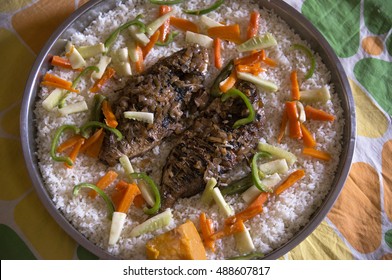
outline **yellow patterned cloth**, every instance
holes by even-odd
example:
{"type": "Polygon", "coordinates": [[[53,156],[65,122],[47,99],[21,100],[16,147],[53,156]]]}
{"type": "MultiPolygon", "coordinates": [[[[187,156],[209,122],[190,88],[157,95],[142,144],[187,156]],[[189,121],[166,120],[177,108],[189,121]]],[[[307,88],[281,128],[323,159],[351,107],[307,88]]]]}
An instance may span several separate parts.
{"type": "MultiPolygon", "coordinates": [[[[329,42],[342,62],[348,76],[354,97],[357,116],[357,144],[352,168],[343,190],[332,210],[316,230],[303,242],[282,258],[287,259],[392,259],[392,127],[391,123],[392,105],[392,1],[374,0],[285,0],[303,14],[319,29],[329,42]]],[[[53,31],[74,11],[89,0],[2,0],[0,4],[0,168],[0,259],[92,259],[97,258],[77,244],[54,221],[43,206],[33,188],[24,163],[19,135],[19,117],[24,87],[34,60],[53,31]]]]}

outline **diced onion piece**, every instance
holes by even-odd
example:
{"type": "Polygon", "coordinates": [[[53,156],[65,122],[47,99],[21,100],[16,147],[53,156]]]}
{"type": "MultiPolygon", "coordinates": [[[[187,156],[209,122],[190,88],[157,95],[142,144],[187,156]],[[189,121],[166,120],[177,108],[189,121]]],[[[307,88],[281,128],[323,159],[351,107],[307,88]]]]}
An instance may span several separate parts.
{"type": "Polygon", "coordinates": [[[68,42],[66,46],[66,55],[70,62],[71,66],[73,69],[77,69],[82,68],[86,66],[86,62],[84,59],[75,47],[71,42],[68,42]]]}
{"type": "Polygon", "coordinates": [[[70,115],[69,114],[77,113],[85,111],[89,110],[88,109],[87,103],[85,101],[81,101],[73,104],[68,105],[58,110],[62,116],[70,115]]]}
{"type": "Polygon", "coordinates": [[[201,202],[206,205],[208,206],[211,202],[213,199],[212,193],[215,186],[216,186],[217,182],[215,178],[210,178],[207,183],[205,188],[201,197],[201,202]]]}
{"type": "Polygon", "coordinates": [[[44,108],[48,111],[52,111],[59,103],[65,94],[66,92],[66,90],[56,88],[48,95],[42,103],[43,108],[44,108]]]}
{"type": "Polygon", "coordinates": [[[278,147],[265,143],[259,142],[258,145],[258,149],[259,151],[263,151],[268,153],[275,158],[282,158],[286,160],[289,166],[291,166],[296,162],[297,158],[295,155],[290,152],[278,147]]]}
{"type": "Polygon", "coordinates": [[[255,250],[255,247],[251,237],[250,234],[249,230],[245,227],[245,230],[241,232],[237,233],[234,234],[235,239],[236,243],[236,248],[240,254],[245,254],[249,253],[255,250]]]}
{"type": "Polygon", "coordinates": [[[124,113],[124,117],[130,119],[141,121],[151,124],[154,122],[154,115],[153,113],[145,112],[127,111],[125,112],[124,113]]]}
{"type": "Polygon", "coordinates": [[[251,38],[245,42],[241,44],[236,47],[238,52],[244,52],[263,49],[277,45],[277,41],[271,33],[267,33],[262,36],[256,36],[251,38]]]}
{"type": "Polygon", "coordinates": [[[213,45],[214,40],[210,37],[206,35],[196,33],[189,31],[187,31],[185,37],[185,41],[190,44],[199,44],[199,45],[207,48],[211,48],[213,45]]]}
{"type": "Polygon", "coordinates": [[[235,214],[234,211],[230,205],[228,205],[221,193],[219,189],[217,187],[213,189],[212,194],[214,200],[217,204],[222,213],[227,217],[233,216],[235,214]]]}
{"type": "MultiPolygon", "coordinates": [[[[248,203],[251,203],[261,192],[256,186],[252,186],[249,188],[241,195],[244,201],[248,203]]],[[[274,173],[274,174],[263,179],[262,182],[267,188],[272,189],[279,184],[280,181],[282,180],[280,176],[276,173],[274,173]]]]}
{"type": "Polygon", "coordinates": [[[140,32],[138,27],[134,25],[133,25],[128,28],[129,33],[133,39],[140,43],[141,45],[146,46],[150,41],[150,40],[145,33],[140,32]]]}
{"type": "Polygon", "coordinates": [[[306,90],[300,91],[300,100],[304,102],[310,102],[308,103],[317,102],[325,103],[331,99],[331,96],[329,91],[327,87],[325,85],[324,87],[315,89],[306,90]]]}
{"type": "Polygon", "coordinates": [[[99,43],[99,44],[88,46],[81,46],[77,48],[77,49],[81,56],[85,59],[104,53],[106,49],[103,43],[99,43]]]}
{"type": "Polygon", "coordinates": [[[260,171],[267,175],[270,175],[276,173],[283,174],[287,172],[288,172],[288,167],[287,163],[285,159],[279,159],[271,161],[259,165],[258,167],[260,171]]]}
{"type": "Polygon", "coordinates": [[[306,115],[304,107],[302,103],[298,101],[296,103],[299,117],[299,121],[302,123],[306,121],[306,115]]]}
{"type": "Polygon", "coordinates": [[[95,65],[99,68],[99,72],[96,72],[94,71],[91,76],[92,78],[97,80],[101,78],[103,75],[107,67],[111,61],[111,57],[105,55],[101,57],[97,65],[95,65]]]}
{"type": "Polygon", "coordinates": [[[130,237],[136,237],[146,233],[151,232],[164,227],[170,224],[173,218],[173,216],[170,208],[169,208],[165,210],[165,211],[150,218],[144,222],[138,225],[134,228],[132,230],[130,233],[130,237]]]}
{"type": "Polygon", "coordinates": [[[126,214],[122,212],[114,212],[112,217],[112,221],[111,226],[109,238],[109,245],[113,245],[116,244],[119,238],[125,222],[126,216],[126,214]]]}
{"type": "Polygon", "coordinates": [[[174,8],[173,10],[159,17],[155,20],[147,25],[146,28],[146,32],[148,36],[152,36],[173,14],[174,16],[175,11],[174,8]]]}
{"type": "Polygon", "coordinates": [[[239,79],[247,81],[252,83],[260,87],[265,90],[273,92],[275,92],[278,90],[278,86],[272,82],[268,81],[257,76],[253,75],[249,73],[241,72],[237,72],[237,76],[239,79]]]}

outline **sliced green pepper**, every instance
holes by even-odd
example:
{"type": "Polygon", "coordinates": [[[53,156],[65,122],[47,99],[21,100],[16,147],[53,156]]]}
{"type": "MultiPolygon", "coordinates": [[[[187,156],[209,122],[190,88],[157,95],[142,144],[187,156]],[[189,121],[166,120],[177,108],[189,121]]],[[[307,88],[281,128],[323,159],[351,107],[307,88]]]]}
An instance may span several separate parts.
{"type": "Polygon", "coordinates": [[[101,94],[96,94],[95,96],[94,94],[93,105],[93,106],[90,117],[90,121],[96,121],[100,122],[102,118],[103,113],[102,112],[102,105],[103,101],[107,99],[107,97],[101,94]]]}
{"type": "Polygon", "coordinates": [[[161,198],[159,190],[155,183],[153,179],[146,174],[147,173],[141,172],[143,173],[131,173],[130,176],[133,179],[140,179],[145,181],[150,187],[155,197],[155,203],[151,208],[147,208],[147,207],[143,210],[145,214],[152,215],[157,213],[161,206],[161,198]]]}
{"type": "Polygon", "coordinates": [[[251,171],[254,185],[261,191],[264,192],[272,192],[272,190],[266,187],[261,181],[262,178],[266,176],[259,170],[258,166],[257,162],[258,163],[259,158],[264,157],[270,157],[272,156],[268,153],[264,152],[258,152],[253,156],[252,161],[251,171]]]}
{"type": "Polygon", "coordinates": [[[291,49],[303,51],[309,59],[311,63],[311,65],[304,78],[307,79],[309,79],[313,75],[315,70],[316,64],[315,58],[311,50],[307,47],[303,45],[299,44],[293,44],[291,47],[291,49]]]}
{"type": "Polygon", "coordinates": [[[103,123],[96,121],[90,121],[83,125],[80,129],[81,135],[86,138],[90,137],[89,136],[88,129],[92,128],[97,127],[103,128],[111,132],[117,136],[117,140],[119,140],[119,141],[123,139],[123,135],[122,134],[118,129],[110,127],[103,123]]]}
{"type": "Polygon", "coordinates": [[[233,128],[235,129],[243,125],[245,125],[254,121],[256,116],[255,111],[248,97],[243,93],[237,89],[233,88],[229,89],[226,93],[222,95],[221,99],[224,103],[227,99],[235,97],[240,97],[244,102],[249,111],[249,113],[248,117],[238,120],[234,123],[233,128]]]}
{"type": "Polygon", "coordinates": [[[50,154],[53,160],[54,160],[58,162],[64,162],[71,166],[73,165],[73,162],[69,157],[59,156],[56,155],[56,151],[60,137],[63,132],[67,130],[71,130],[75,133],[77,134],[81,131],[80,130],[77,126],[73,125],[61,125],[56,131],[54,137],[52,141],[50,154]]]}
{"type": "Polygon", "coordinates": [[[260,252],[254,252],[244,255],[237,256],[229,258],[229,260],[251,260],[260,259],[264,257],[264,254],[260,252]]]}
{"type": "Polygon", "coordinates": [[[234,68],[234,60],[231,60],[222,70],[215,79],[211,88],[210,93],[213,95],[211,96],[217,97],[222,95],[222,93],[219,86],[221,82],[228,78],[234,68]]]}
{"type": "Polygon", "coordinates": [[[135,19],[124,24],[120,26],[110,34],[108,38],[105,40],[104,44],[107,52],[113,43],[114,43],[121,32],[131,26],[134,25],[138,26],[140,28],[140,32],[144,33],[146,28],[145,24],[138,20],[144,16],[142,15],[138,15],[135,19]]]}
{"type": "Polygon", "coordinates": [[[231,183],[226,187],[222,188],[221,191],[222,195],[230,195],[239,193],[243,193],[246,190],[253,185],[253,181],[252,174],[248,174],[248,175],[242,178],[231,183]]]}
{"type": "Polygon", "coordinates": [[[198,10],[183,10],[184,13],[188,14],[197,15],[201,15],[206,14],[214,10],[215,10],[221,6],[224,2],[224,0],[218,0],[210,6],[206,8],[198,10]]]}
{"type": "Polygon", "coordinates": [[[110,198],[107,196],[105,192],[95,185],[94,184],[86,183],[81,183],[73,187],[73,195],[76,196],[77,196],[81,188],[87,188],[91,189],[95,191],[102,197],[106,204],[108,212],[108,217],[110,220],[112,216],[115,209],[114,205],[110,198]]]}
{"type": "Polygon", "coordinates": [[[155,44],[155,45],[160,46],[167,46],[173,42],[175,37],[180,33],[176,31],[175,31],[168,33],[168,37],[166,41],[164,42],[157,41],[155,44]]]}
{"type": "Polygon", "coordinates": [[[172,5],[181,3],[185,0],[150,0],[150,3],[160,5],[172,5]]]}

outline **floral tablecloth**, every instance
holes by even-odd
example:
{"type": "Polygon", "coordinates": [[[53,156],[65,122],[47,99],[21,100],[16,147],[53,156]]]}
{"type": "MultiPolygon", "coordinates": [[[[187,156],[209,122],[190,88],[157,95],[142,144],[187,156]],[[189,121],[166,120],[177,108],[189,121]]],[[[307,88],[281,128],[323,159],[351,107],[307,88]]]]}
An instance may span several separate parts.
{"type": "MultiPolygon", "coordinates": [[[[352,168],[343,190],[332,210],[316,230],[303,242],[282,258],[289,259],[392,259],[392,127],[391,123],[392,105],[392,1],[378,0],[285,0],[312,22],[328,40],[343,64],[350,82],[355,101],[357,121],[357,143],[352,168]]],[[[0,204],[0,259],[95,259],[96,257],[77,244],[54,221],[41,203],[33,188],[24,163],[19,135],[19,116],[24,88],[30,69],[41,48],[54,30],[76,9],[88,0],[2,0],[0,4],[0,204]]]]}

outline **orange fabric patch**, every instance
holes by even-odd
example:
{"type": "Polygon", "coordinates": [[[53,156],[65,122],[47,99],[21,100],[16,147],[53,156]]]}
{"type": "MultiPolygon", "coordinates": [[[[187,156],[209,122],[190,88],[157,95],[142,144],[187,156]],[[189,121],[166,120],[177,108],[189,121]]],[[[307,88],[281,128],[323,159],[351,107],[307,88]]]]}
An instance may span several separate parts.
{"type": "Polygon", "coordinates": [[[382,40],[375,36],[371,36],[364,38],[362,41],[362,47],[364,50],[366,52],[371,55],[375,55],[376,56],[380,55],[383,51],[383,49],[384,49],[382,40]]]}
{"type": "Polygon", "coordinates": [[[392,152],[392,139],[384,144],[382,152],[382,173],[384,189],[384,208],[387,215],[392,222],[392,162],[391,158],[392,152]]]}
{"type": "Polygon", "coordinates": [[[353,163],[348,179],[335,205],[327,217],[334,223],[337,228],[354,248],[361,253],[369,253],[374,251],[381,245],[382,232],[381,227],[380,184],[377,172],[369,165],[363,162],[353,163]]]}

